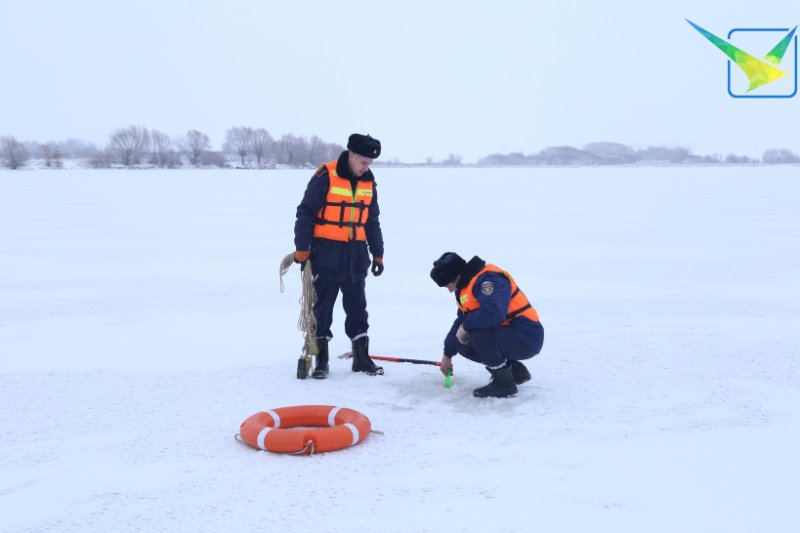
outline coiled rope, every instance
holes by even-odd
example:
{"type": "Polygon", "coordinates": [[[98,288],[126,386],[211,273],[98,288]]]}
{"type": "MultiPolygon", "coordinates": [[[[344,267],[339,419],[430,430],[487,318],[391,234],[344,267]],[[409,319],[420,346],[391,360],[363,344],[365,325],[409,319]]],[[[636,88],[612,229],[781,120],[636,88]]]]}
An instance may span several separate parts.
{"type": "MultiPolygon", "coordinates": [[[[301,271],[302,292],[299,301],[301,309],[297,324],[297,329],[303,333],[304,341],[301,357],[306,359],[306,367],[310,372],[311,366],[311,358],[319,353],[316,337],[316,320],[312,309],[317,301],[317,296],[313,284],[311,261],[307,260],[305,266],[301,271]]],[[[283,277],[294,263],[294,252],[284,257],[280,264],[279,271],[281,293],[285,292],[283,277]]]]}

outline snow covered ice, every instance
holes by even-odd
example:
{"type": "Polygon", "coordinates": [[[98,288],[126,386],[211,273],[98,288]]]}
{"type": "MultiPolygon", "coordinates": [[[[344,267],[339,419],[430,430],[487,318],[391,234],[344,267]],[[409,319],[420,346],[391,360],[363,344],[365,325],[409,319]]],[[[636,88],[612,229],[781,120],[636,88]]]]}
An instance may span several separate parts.
{"type": "MultiPolygon", "coordinates": [[[[797,167],[446,169],[377,169],[377,175],[386,245],[386,272],[367,280],[372,354],[438,360],[455,310],[454,297],[427,277],[433,260],[446,250],[483,258],[511,272],[539,312],[545,327],[545,349],[528,364],[534,378],[512,399],[478,400],[470,394],[490,378],[482,367],[456,356],[454,386],[447,390],[436,367],[385,362],[383,378],[352,374],[348,361],[332,358],[330,379],[297,381],[299,268],[290,270],[283,295],[278,290],[278,262],[292,250],[293,214],[312,171],[140,171],[94,170],[0,172],[0,531],[659,531],[796,532],[800,497],[800,384],[797,355],[800,350],[800,182],[797,167]],[[233,440],[242,420],[263,409],[300,404],[342,405],[362,411],[384,435],[373,434],[357,447],[311,457],[286,456],[255,451],[233,440]]],[[[331,354],[348,351],[341,307],[336,306],[331,354]]]]}

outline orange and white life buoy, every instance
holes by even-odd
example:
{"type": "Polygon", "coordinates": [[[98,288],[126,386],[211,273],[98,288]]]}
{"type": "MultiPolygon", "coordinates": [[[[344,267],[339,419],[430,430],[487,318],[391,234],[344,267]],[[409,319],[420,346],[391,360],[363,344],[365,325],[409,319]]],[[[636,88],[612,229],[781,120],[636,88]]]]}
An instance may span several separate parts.
{"type": "Polygon", "coordinates": [[[365,415],[352,409],[333,406],[313,405],[277,408],[257,413],[249,417],[241,424],[240,433],[241,440],[256,449],[282,453],[309,453],[339,450],[356,444],[364,440],[371,431],[371,423],[365,415]]]}

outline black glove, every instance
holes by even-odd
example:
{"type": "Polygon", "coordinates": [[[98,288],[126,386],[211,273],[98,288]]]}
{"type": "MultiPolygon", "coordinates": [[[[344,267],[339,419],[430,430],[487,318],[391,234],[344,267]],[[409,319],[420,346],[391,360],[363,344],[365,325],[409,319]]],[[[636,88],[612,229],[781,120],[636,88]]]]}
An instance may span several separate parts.
{"type": "Polygon", "coordinates": [[[372,262],[371,271],[374,276],[379,276],[384,272],[384,267],[382,258],[378,257],[374,257],[372,262]]]}

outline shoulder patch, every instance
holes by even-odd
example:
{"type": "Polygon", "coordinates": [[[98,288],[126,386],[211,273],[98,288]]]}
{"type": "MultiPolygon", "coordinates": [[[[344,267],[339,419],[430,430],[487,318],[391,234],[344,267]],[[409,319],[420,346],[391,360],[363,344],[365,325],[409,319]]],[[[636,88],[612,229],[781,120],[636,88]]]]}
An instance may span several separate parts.
{"type": "Polygon", "coordinates": [[[485,296],[489,296],[493,294],[494,289],[494,285],[493,282],[489,281],[485,281],[481,283],[480,287],[481,291],[485,296]]]}

